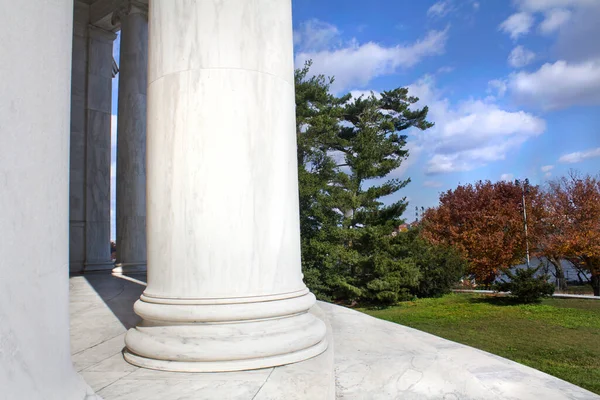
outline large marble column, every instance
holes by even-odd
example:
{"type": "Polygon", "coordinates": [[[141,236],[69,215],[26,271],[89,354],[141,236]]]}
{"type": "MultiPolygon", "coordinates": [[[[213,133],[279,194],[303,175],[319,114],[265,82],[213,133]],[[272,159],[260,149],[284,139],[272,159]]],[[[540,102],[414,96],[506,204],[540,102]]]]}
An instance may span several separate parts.
{"type": "Polygon", "coordinates": [[[117,271],[128,271],[145,270],[146,266],[146,104],[148,37],[147,6],[137,1],[127,0],[114,15],[119,19],[121,27],[120,62],[118,114],[116,195],[117,271]]]}
{"type": "Polygon", "coordinates": [[[69,135],[71,52],[73,20],[73,0],[33,1],[0,0],[0,9],[5,17],[0,27],[0,136],[0,253],[2,258],[0,262],[0,399],[78,400],[95,398],[92,392],[74,370],[71,362],[69,340],[68,244],[69,220],[69,135]]]}
{"type": "Polygon", "coordinates": [[[150,3],[149,24],[149,61],[147,161],[148,286],[135,306],[135,311],[144,321],[126,334],[126,358],[129,362],[144,367],[177,371],[223,371],[261,368],[295,362],[315,356],[326,349],[325,324],[307,311],[315,304],[315,299],[302,282],[300,251],[295,122],[291,0],[154,0],[150,3]]]}

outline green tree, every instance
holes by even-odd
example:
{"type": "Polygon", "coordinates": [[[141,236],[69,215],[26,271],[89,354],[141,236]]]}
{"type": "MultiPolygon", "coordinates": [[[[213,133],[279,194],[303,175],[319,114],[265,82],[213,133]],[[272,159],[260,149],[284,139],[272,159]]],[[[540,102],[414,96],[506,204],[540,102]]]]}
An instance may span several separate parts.
{"type": "Polygon", "coordinates": [[[525,268],[517,269],[513,272],[506,270],[505,273],[509,280],[503,280],[495,285],[495,289],[501,291],[509,291],[516,300],[521,303],[530,303],[539,302],[542,297],[552,296],[555,289],[554,285],[548,282],[549,276],[544,274],[535,276],[541,267],[541,265],[535,268],[525,268]]]}
{"type": "Polygon", "coordinates": [[[299,170],[303,266],[307,284],[319,297],[331,300],[360,301],[383,303],[395,303],[419,283],[419,271],[413,260],[404,258],[402,244],[391,233],[403,221],[401,217],[407,206],[406,198],[386,206],[381,198],[394,194],[409,183],[409,179],[402,180],[388,177],[409,155],[405,147],[407,137],[401,131],[414,127],[424,130],[432,126],[426,119],[428,108],[417,109],[413,106],[419,99],[408,95],[407,89],[400,88],[354,99],[348,95],[338,98],[328,92],[332,80],[322,76],[308,77],[310,63],[296,73],[297,126],[299,149],[299,170]]]}
{"type": "Polygon", "coordinates": [[[418,225],[408,230],[405,234],[408,238],[408,246],[410,253],[410,257],[414,259],[417,266],[421,274],[418,286],[411,291],[416,297],[438,297],[451,292],[452,287],[456,285],[466,272],[468,267],[467,261],[457,250],[450,246],[444,245],[434,245],[430,243],[421,236],[422,225],[418,225]]]}
{"type": "Polygon", "coordinates": [[[334,201],[336,189],[331,184],[339,173],[335,162],[329,154],[331,150],[328,144],[337,134],[342,116],[344,102],[350,97],[337,98],[328,91],[333,79],[321,75],[309,77],[310,61],[303,68],[295,71],[296,117],[298,152],[298,162],[302,263],[306,283],[319,299],[332,300],[340,295],[336,292],[343,291],[343,282],[339,279],[337,269],[340,249],[336,246],[335,236],[337,227],[341,222],[339,214],[335,209],[334,201]]]}

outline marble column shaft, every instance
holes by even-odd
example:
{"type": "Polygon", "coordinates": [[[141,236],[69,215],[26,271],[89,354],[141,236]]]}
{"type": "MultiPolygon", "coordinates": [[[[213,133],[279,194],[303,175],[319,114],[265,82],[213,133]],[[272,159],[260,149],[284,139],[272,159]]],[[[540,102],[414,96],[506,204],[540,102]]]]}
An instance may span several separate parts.
{"type": "Polygon", "coordinates": [[[89,5],[75,0],[74,7],[74,19],[72,53],[71,106],[70,155],[69,204],[69,250],[70,272],[75,273],[82,272],[86,259],[85,225],[86,217],[86,127],[87,111],[86,106],[89,42],[88,36],[89,26],[89,5]]]}
{"type": "Polygon", "coordinates": [[[118,119],[117,145],[116,204],[117,267],[123,270],[145,269],[146,265],[146,105],[148,38],[147,6],[134,2],[127,2],[117,13],[121,26],[118,119]]]}
{"type": "Polygon", "coordinates": [[[85,271],[112,268],[110,245],[110,176],[111,154],[112,62],[113,41],[117,37],[114,33],[90,26],[89,31],[88,88],[87,94],[86,145],[86,255],[85,271]]]}
{"type": "Polygon", "coordinates": [[[112,269],[110,246],[110,209],[111,117],[113,42],[116,37],[114,33],[89,25],[89,5],[77,0],[74,5],[71,99],[70,198],[70,235],[69,239],[70,259],[70,272],[77,273],[90,270],[112,269]]]}
{"type": "Polygon", "coordinates": [[[0,9],[5,17],[0,28],[0,94],[0,231],[2,235],[0,242],[0,393],[0,399],[78,400],[94,398],[93,393],[74,370],[71,362],[69,340],[69,283],[67,274],[69,218],[69,134],[71,59],[73,27],[73,0],[33,1],[0,0],[0,9]]]}
{"type": "Polygon", "coordinates": [[[126,335],[127,361],[144,367],[180,371],[221,371],[260,368],[294,362],[315,356],[326,349],[325,324],[307,311],[316,301],[303,283],[300,262],[299,214],[296,153],[291,0],[228,0],[154,0],[150,3],[149,39],[147,167],[148,285],[134,309],[145,321],[126,335]]]}

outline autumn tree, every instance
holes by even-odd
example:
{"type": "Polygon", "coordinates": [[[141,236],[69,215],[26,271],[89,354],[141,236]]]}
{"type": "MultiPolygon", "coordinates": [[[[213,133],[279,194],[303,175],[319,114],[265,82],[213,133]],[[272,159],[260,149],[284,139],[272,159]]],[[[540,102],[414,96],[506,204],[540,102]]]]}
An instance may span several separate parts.
{"type": "Polygon", "coordinates": [[[545,196],[545,209],[547,213],[544,225],[546,235],[543,241],[543,247],[546,257],[551,261],[560,263],[560,259],[566,259],[570,261],[578,268],[590,274],[589,280],[593,288],[594,296],[600,296],[600,178],[587,175],[583,176],[572,170],[569,175],[549,183],[549,187],[545,196]]]}
{"type": "MultiPolygon", "coordinates": [[[[524,229],[523,206],[523,188],[512,182],[500,182],[480,181],[474,184],[461,185],[440,195],[440,205],[426,211],[422,219],[422,236],[434,244],[443,244],[453,246],[469,261],[468,272],[479,282],[490,285],[500,273],[507,270],[511,267],[522,263],[526,254],[526,241],[524,229]]],[[[531,185],[526,196],[526,207],[529,231],[529,243],[534,244],[539,235],[538,222],[541,217],[541,198],[539,188],[531,185]]]]}

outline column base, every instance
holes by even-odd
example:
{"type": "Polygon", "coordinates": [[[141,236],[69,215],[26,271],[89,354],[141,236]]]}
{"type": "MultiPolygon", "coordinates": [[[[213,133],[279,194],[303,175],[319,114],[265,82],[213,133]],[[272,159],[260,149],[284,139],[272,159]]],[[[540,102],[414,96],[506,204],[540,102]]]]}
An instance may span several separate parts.
{"type": "Polygon", "coordinates": [[[112,273],[115,274],[138,273],[147,273],[147,262],[139,262],[137,263],[116,263],[114,268],[112,269],[112,273]]]}
{"type": "MultiPolygon", "coordinates": [[[[265,368],[298,362],[317,356],[327,349],[326,324],[307,310],[316,302],[313,294],[305,292],[297,297],[252,303],[188,304],[176,303],[151,303],[144,295],[135,304],[134,311],[144,319],[141,324],[127,332],[125,339],[126,347],[123,358],[130,363],[141,367],[166,371],[187,372],[222,372],[265,368]]],[[[157,302],[161,299],[150,299],[157,302]]]]}
{"type": "Polygon", "coordinates": [[[124,351],[124,359],[131,364],[144,368],[164,371],[177,372],[195,372],[199,373],[206,372],[228,372],[259,369],[279,366],[303,361],[317,356],[324,352],[328,347],[327,339],[324,339],[316,345],[304,350],[288,354],[263,358],[243,360],[219,361],[195,361],[195,362],[159,360],[142,357],[135,354],[126,349],[124,351]]]}

